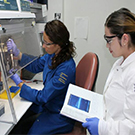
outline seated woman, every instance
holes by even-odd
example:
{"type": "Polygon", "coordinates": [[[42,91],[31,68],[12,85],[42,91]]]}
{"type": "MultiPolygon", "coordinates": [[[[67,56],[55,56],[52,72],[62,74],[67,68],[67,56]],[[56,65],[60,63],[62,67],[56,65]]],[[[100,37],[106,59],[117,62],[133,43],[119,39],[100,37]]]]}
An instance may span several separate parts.
{"type": "MultiPolygon", "coordinates": [[[[39,58],[27,66],[25,68],[29,71],[35,73],[43,72],[43,83],[44,87],[41,91],[30,87],[23,83],[23,82],[16,73],[11,78],[21,89],[20,93],[20,97],[32,102],[34,103],[31,107],[15,128],[11,133],[18,134],[26,134],[27,132],[32,135],[35,134],[59,134],[71,132],[73,128],[74,124],[74,120],[63,116],[59,114],[63,104],[69,83],[75,84],[75,77],[76,67],[73,58],[75,54],[75,48],[73,42],[69,41],[70,36],[68,31],[65,25],[61,21],[55,20],[46,23],[43,35],[43,47],[46,51],[48,53],[39,58]]],[[[21,53],[12,39],[7,42],[7,46],[8,50],[12,49],[14,57],[18,58],[20,65],[31,60],[33,58],[21,53]]]]}

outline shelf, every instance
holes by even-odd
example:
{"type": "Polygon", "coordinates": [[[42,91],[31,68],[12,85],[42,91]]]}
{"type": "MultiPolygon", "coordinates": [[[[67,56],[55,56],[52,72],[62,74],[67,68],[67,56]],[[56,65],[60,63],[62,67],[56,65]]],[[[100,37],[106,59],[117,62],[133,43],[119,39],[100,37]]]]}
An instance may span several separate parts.
{"type": "Polygon", "coordinates": [[[0,11],[0,19],[6,19],[19,18],[36,18],[36,17],[34,13],[26,12],[10,11],[0,11]]]}

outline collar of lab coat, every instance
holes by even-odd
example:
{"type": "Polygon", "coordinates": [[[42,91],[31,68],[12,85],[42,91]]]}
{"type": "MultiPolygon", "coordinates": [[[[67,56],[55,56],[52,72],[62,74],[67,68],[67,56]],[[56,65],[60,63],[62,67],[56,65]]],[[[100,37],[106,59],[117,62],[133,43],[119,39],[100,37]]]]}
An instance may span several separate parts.
{"type": "MultiPolygon", "coordinates": [[[[128,56],[127,58],[124,60],[124,62],[122,63],[123,60],[123,57],[120,58],[120,59],[118,59],[114,64],[112,68],[111,71],[114,70],[114,68],[118,67],[122,69],[130,64],[130,63],[132,63],[133,61],[135,61],[135,52],[134,52],[128,56]],[[122,64],[121,63],[122,63],[122,64]]],[[[112,80],[112,77],[113,77],[113,72],[110,72],[109,76],[108,77],[105,85],[103,93],[105,93],[107,89],[107,88],[111,80],[112,80]]]]}
{"type": "Polygon", "coordinates": [[[123,68],[133,62],[133,61],[135,61],[135,52],[132,53],[123,61],[123,57],[122,57],[116,61],[113,66],[112,69],[115,68],[116,66],[120,66],[121,68],[123,68]],[[124,62],[122,63],[122,61],[124,62]],[[122,64],[121,63],[122,63],[122,64]]]}
{"type": "Polygon", "coordinates": [[[122,57],[116,62],[116,65],[120,66],[122,68],[126,67],[128,65],[134,61],[135,61],[135,52],[132,53],[123,61],[123,57],[122,57]],[[123,64],[122,61],[123,61],[123,64]],[[122,63],[122,64],[121,63],[122,63]]]}

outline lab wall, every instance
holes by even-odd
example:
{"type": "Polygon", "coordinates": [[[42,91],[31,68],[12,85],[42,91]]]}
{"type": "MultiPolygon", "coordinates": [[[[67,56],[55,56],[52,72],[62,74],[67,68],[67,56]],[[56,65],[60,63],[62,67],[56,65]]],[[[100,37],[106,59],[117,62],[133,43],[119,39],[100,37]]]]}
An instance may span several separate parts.
{"type": "Polygon", "coordinates": [[[47,21],[49,21],[54,19],[58,19],[62,21],[63,21],[63,13],[64,5],[63,7],[64,3],[64,0],[48,0],[48,8],[47,21]]]}
{"type": "MultiPolygon", "coordinates": [[[[109,14],[118,9],[124,7],[128,8],[132,11],[135,12],[135,4],[134,0],[95,0],[64,0],[64,3],[63,20],[65,24],[68,28],[70,32],[71,35],[70,40],[74,42],[76,47],[77,56],[75,57],[75,61],[77,65],[79,61],[87,52],[93,52],[97,54],[99,58],[99,71],[96,86],[96,92],[101,93],[102,93],[104,88],[105,82],[109,73],[110,70],[114,62],[118,58],[113,58],[109,51],[106,47],[106,43],[103,37],[104,35],[104,24],[106,19],[109,14]],[[83,18],[87,18],[88,22],[89,22],[88,26],[86,26],[88,30],[88,34],[87,38],[78,38],[74,36],[76,31],[75,28],[75,21],[77,17],[83,18]]],[[[80,31],[81,33],[81,28],[80,31]]]]}
{"type": "Polygon", "coordinates": [[[106,43],[103,37],[104,35],[104,24],[106,19],[110,13],[123,7],[129,8],[131,11],[135,13],[135,4],[134,0],[95,0],[49,0],[48,3],[48,13],[47,20],[49,21],[55,18],[55,13],[61,13],[61,18],[59,19],[64,22],[68,29],[70,33],[70,40],[74,42],[76,47],[76,50],[77,54],[75,58],[76,65],[77,65],[80,59],[88,52],[93,52],[97,54],[99,59],[99,69],[96,87],[95,91],[102,94],[107,77],[113,64],[117,59],[118,58],[113,58],[109,51],[106,47],[106,43]],[[79,23],[80,22],[76,22],[77,18],[80,18],[80,20],[83,20],[89,23],[85,26],[80,26],[80,30],[75,30],[77,29],[75,24],[79,23]],[[86,34],[83,38],[82,33],[86,34]]]}

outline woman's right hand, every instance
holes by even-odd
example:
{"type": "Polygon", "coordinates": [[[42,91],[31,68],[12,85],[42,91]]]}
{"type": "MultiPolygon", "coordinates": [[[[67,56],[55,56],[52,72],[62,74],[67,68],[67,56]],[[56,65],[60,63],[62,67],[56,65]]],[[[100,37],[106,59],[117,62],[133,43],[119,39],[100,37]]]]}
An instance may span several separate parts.
{"type": "Polygon", "coordinates": [[[7,45],[7,48],[9,52],[12,51],[13,55],[16,57],[18,57],[20,53],[20,51],[17,47],[13,40],[12,39],[8,39],[7,43],[6,41],[7,45]]]}

